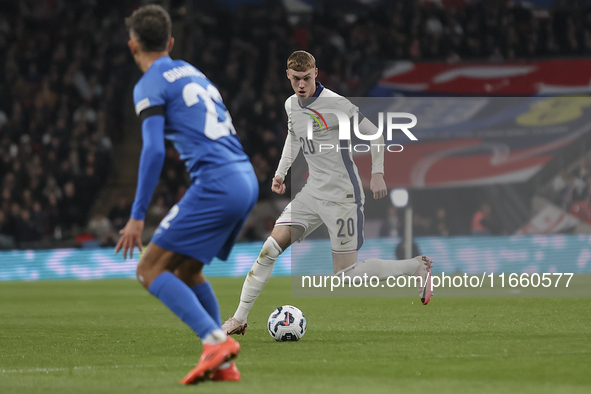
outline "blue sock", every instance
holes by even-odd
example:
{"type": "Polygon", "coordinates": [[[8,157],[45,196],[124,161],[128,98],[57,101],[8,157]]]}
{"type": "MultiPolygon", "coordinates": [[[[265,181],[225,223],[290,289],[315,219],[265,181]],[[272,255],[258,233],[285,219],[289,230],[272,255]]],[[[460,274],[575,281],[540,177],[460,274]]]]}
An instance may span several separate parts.
{"type": "Polygon", "coordinates": [[[164,272],[155,278],[148,291],[155,296],[163,303],[184,322],[202,339],[214,330],[221,327],[208,313],[188,286],[178,278],[172,272],[164,272]]]}
{"type": "Polygon", "coordinates": [[[220,309],[219,304],[212,287],[210,283],[207,281],[191,288],[197,297],[199,301],[203,307],[217,324],[221,327],[221,320],[220,309]]]}

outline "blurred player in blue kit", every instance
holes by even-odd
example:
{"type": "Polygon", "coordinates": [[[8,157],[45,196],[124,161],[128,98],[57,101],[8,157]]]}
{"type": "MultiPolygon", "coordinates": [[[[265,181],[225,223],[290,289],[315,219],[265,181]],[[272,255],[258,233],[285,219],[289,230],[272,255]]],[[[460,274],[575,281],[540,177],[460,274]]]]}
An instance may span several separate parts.
{"type": "Polygon", "coordinates": [[[136,10],[126,21],[130,37],[128,45],[136,63],[144,74],[134,87],[134,101],[136,113],[141,119],[143,144],[139,167],[137,190],[130,219],[123,229],[115,251],[123,250],[123,257],[131,256],[135,245],[142,251],[141,235],[144,227],[144,217],[161,172],[165,156],[165,140],[171,141],[185,163],[191,179],[191,184],[181,201],[173,207],[159,225],[137,267],[137,276],[141,284],[171,310],[200,337],[203,343],[203,352],[198,364],[181,382],[187,385],[204,380],[240,380],[240,375],[234,362],[228,362],[237,356],[241,346],[222,330],[219,304],[211,286],[202,272],[203,264],[209,264],[214,257],[226,260],[233,246],[237,235],[258,198],[258,183],[248,157],[244,152],[218,90],[197,68],[181,60],[172,60],[169,55],[174,43],[171,33],[171,19],[161,6],[149,5],[136,10]]]}

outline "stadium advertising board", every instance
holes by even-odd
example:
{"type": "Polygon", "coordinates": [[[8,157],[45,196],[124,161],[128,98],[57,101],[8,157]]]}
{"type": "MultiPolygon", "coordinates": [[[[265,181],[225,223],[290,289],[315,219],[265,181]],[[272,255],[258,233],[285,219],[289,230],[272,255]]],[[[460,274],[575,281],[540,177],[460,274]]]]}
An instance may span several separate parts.
{"type": "MultiPolygon", "coordinates": [[[[405,112],[412,113],[418,120],[412,131],[418,141],[411,141],[401,133],[393,133],[393,139],[386,143],[404,145],[403,152],[385,155],[385,179],[387,184],[414,188],[459,186],[522,182],[531,178],[562,148],[572,143],[591,130],[591,98],[586,96],[574,97],[553,96],[549,97],[403,97],[350,99],[359,107],[361,112],[375,122],[376,114],[380,111],[405,112]]],[[[368,153],[360,153],[355,158],[366,188],[369,184],[371,157],[368,153]]]]}

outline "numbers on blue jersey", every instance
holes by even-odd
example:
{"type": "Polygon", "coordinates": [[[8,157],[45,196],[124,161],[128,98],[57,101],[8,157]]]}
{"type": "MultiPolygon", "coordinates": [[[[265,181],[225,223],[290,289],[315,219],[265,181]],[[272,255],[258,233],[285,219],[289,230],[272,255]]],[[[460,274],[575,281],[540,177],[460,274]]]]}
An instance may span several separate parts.
{"type": "Polygon", "coordinates": [[[206,88],[195,82],[190,82],[184,86],[182,93],[183,100],[188,107],[194,106],[202,100],[206,109],[206,113],[204,129],[204,134],[212,140],[216,140],[222,137],[237,134],[232,122],[231,116],[228,111],[223,108],[221,95],[216,87],[210,84],[206,88]]]}
{"type": "Polygon", "coordinates": [[[303,151],[306,155],[315,153],[315,146],[313,140],[309,140],[308,138],[304,139],[305,138],[299,137],[300,141],[302,144],[303,151]],[[305,148],[307,147],[308,149],[305,148]]]}
{"type": "Polygon", "coordinates": [[[179,207],[178,205],[174,205],[170,210],[166,216],[164,217],[159,226],[167,230],[170,226],[170,222],[178,215],[179,211],[179,207]]]}

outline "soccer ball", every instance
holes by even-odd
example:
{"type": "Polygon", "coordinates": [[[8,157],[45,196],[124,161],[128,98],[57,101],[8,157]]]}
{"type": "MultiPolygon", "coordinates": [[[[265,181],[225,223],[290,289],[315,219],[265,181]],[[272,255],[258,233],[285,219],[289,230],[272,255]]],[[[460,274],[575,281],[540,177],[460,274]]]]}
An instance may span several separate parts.
{"type": "Polygon", "coordinates": [[[277,341],[297,341],[301,339],[305,333],[307,328],[307,321],[300,309],[290,305],[284,305],[274,310],[269,317],[267,327],[270,335],[277,341]]]}

